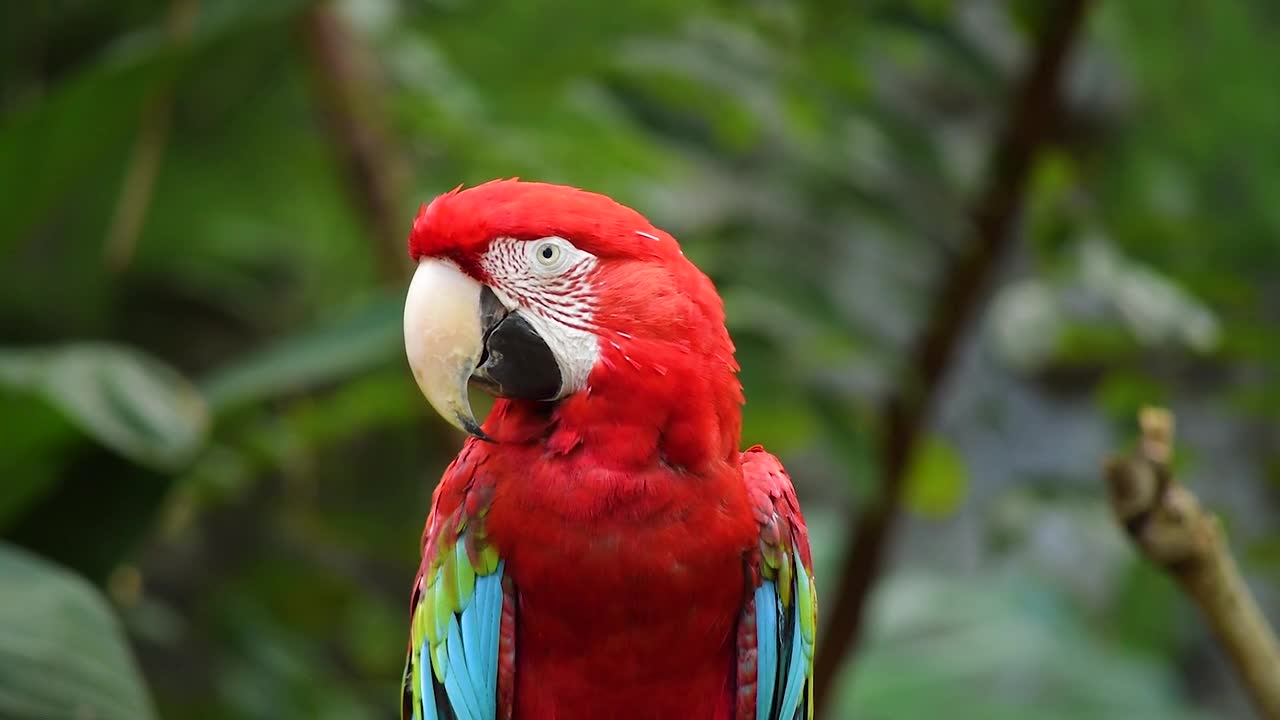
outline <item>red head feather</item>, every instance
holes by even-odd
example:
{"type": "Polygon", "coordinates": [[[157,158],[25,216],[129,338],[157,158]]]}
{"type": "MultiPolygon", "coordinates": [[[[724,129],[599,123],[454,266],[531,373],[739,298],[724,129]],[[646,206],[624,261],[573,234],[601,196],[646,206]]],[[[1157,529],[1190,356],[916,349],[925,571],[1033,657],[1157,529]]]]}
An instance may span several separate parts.
{"type": "MultiPolygon", "coordinates": [[[[606,196],[567,186],[512,180],[497,180],[467,189],[456,189],[438,197],[419,211],[407,244],[411,258],[446,257],[483,282],[478,260],[497,237],[530,240],[556,235],[599,259],[590,281],[596,298],[593,329],[600,339],[601,359],[585,390],[564,400],[557,411],[557,442],[573,446],[587,433],[615,427],[622,422],[633,430],[597,441],[616,457],[649,454],[661,443],[663,455],[684,466],[736,457],[742,399],[733,347],[725,327],[723,305],[710,280],[684,257],[676,240],[636,212],[606,196]]],[[[527,403],[499,401],[493,414],[514,423],[527,403]]],[[[486,425],[486,429],[501,436],[503,431],[486,425]]]]}
{"type": "Polygon", "coordinates": [[[642,215],[604,195],[566,186],[510,179],[492,181],[467,189],[457,188],[440,196],[420,209],[408,241],[409,255],[416,260],[425,256],[471,256],[483,253],[491,240],[501,237],[528,240],[552,236],[562,237],[598,257],[666,257],[679,254],[678,246],[670,236],[652,226],[642,215]]]}

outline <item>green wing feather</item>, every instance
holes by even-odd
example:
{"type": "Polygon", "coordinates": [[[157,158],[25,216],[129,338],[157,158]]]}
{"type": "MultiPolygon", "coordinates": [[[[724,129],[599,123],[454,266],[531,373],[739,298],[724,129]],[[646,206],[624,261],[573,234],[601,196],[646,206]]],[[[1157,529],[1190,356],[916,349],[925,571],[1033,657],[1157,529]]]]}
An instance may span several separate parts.
{"type": "Polygon", "coordinates": [[[502,610],[501,562],[497,550],[488,541],[483,522],[488,507],[483,504],[469,517],[463,507],[472,503],[460,503],[454,514],[427,542],[415,589],[410,632],[410,643],[403,684],[402,720],[427,720],[450,718],[490,720],[496,716],[497,691],[496,684],[500,619],[502,610]]]}

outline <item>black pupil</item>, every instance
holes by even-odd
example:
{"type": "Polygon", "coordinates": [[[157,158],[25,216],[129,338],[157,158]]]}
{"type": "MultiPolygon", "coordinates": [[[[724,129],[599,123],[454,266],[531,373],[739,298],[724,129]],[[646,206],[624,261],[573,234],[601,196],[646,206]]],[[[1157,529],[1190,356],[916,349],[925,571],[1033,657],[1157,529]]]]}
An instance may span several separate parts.
{"type": "Polygon", "coordinates": [[[554,251],[551,246],[544,246],[541,253],[544,259],[551,259],[554,251]]]}

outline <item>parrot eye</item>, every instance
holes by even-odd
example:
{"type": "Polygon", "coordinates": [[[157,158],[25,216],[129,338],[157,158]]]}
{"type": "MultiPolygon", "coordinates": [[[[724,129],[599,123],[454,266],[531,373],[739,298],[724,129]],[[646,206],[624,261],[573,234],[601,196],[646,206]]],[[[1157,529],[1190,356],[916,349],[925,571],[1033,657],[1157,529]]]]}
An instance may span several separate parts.
{"type": "Polygon", "coordinates": [[[533,255],[537,264],[543,268],[550,271],[556,271],[560,269],[565,254],[559,244],[553,241],[548,240],[536,244],[533,255]]]}

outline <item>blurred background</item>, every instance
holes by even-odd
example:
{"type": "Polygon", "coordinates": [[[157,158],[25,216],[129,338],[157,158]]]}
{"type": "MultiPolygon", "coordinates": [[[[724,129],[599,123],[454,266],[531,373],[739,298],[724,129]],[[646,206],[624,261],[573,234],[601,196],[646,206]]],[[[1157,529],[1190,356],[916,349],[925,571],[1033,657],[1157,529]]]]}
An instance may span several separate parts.
{"type": "Polygon", "coordinates": [[[1280,91],[1280,6],[1273,2],[905,0],[857,2],[350,0],[325,4],[295,0],[54,0],[0,5],[0,718],[383,719],[394,717],[420,533],[434,484],[461,441],[421,400],[403,361],[399,319],[408,266],[403,244],[417,205],[457,185],[516,175],[608,192],[673,233],[723,292],[746,386],[744,445],[762,441],[787,463],[810,521],[823,618],[828,718],[1018,720],[1252,718],[1241,689],[1193,609],[1166,578],[1139,559],[1109,515],[1099,462],[1132,439],[1139,406],[1163,402],[1179,413],[1179,476],[1225,520],[1236,553],[1272,619],[1280,609],[1280,91]]]}

